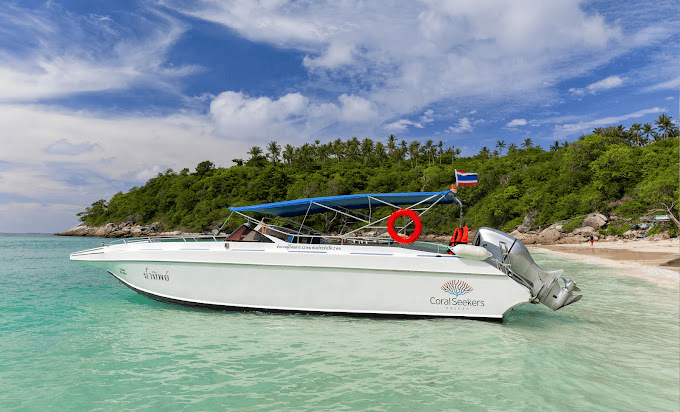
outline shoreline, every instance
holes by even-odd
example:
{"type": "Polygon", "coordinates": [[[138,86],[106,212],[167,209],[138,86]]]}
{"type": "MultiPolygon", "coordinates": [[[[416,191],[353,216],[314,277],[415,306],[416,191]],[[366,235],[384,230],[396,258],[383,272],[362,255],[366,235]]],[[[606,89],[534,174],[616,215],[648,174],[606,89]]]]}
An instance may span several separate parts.
{"type": "Polygon", "coordinates": [[[589,242],[576,244],[526,245],[530,249],[572,259],[578,259],[586,263],[591,263],[608,267],[613,269],[619,274],[646,280],[667,288],[680,289],[680,265],[664,266],[667,262],[680,258],[680,239],[651,240],[624,240],[595,242],[592,246],[589,242]]]}

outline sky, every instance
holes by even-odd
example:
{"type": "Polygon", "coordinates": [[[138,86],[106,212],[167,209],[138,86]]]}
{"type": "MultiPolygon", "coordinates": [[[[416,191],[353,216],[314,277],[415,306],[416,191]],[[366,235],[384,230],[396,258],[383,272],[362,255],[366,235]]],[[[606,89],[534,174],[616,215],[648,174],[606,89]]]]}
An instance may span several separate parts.
{"type": "Polygon", "coordinates": [[[579,1],[575,0],[387,0],[377,1],[233,0],[5,0],[0,3],[0,232],[59,232],[79,224],[76,214],[99,199],[109,199],[119,191],[125,192],[170,168],[178,172],[208,159],[221,167],[231,167],[233,158],[246,158],[250,147],[274,141],[283,146],[356,137],[386,142],[389,134],[408,141],[443,140],[445,147],[456,146],[464,156],[476,155],[483,146],[494,149],[498,141],[519,144],[528,138],[546,150],[555,141],[573,141],[597,127],[652,123],[663,113],[678,120],[680,80],[680,3],[676,0],[579,1]]]}

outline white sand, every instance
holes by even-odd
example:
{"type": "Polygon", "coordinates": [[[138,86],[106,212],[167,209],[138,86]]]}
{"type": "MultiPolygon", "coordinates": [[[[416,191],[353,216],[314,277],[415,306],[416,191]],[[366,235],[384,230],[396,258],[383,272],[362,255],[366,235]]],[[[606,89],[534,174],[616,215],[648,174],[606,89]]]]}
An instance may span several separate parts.
{"type": "Polygon", "coordinates": [[[579,244],[565,244],[533,246],[529,244],[530,248],[565,257],[577,259],[583,262],[607,266],[616,269],[617,273],[647,280],[655,283],[661,286],[680,290],[680,266],[660,266],[667,262],[680,257],[680,238],[667,240],[624,240],[609,242],[596,242],[591,246],[590,242],[579,244]]]}

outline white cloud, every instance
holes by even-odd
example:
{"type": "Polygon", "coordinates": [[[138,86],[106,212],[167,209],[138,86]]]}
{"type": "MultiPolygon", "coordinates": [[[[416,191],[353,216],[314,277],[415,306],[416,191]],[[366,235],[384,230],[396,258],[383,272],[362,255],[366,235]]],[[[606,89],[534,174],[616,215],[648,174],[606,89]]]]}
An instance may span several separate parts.
{"type": "Polygon", "coordinates": [[[319,137],[319,133],[330,124],[341,122],[348,125],[376,121],[377,114],[373,104],[360,96],[343,94],[338,97],[337,103],[311,104],[308,98],[298,93],[291,93],[283,96],[277,100],[266,97],[251,97],[239,92],[228,91],[220,94],[210,103],[210,115],[216,126],[216,133],[223,138],[256,140],[269,139],[273,136],[280,140],[302,140],[312,136],[319,137]]]}
{"type": "Polygon", "coordinates": [[[624,82],[625,78],[622,78],[618,76],[610,76],[597,82],[591,84],[584,88],[578,88],[580,89],[573,88],[569,89],[569,92],[575,95],[582,96],[589,94],[594,94],[601,91],[610,89],[621,86],[624,82]]]}
{"type": "Polygon", "coordinates": [[[595,128],[610,125],[616,125],[630,119],[642,117],[646,115],[667,112],[665,108],[654,107],[619,116],[614,116],[597,119],[589,121],[582,121],[577,123],[558,125],[556,125],[553,135],[554,138],[561,138],[586,131],[590,131],[595,128]]]}
{"type": "Polygon", "coordinates": [[[80,19],[64,12],[50,19],[42,15],[48,11],[36,9],[26,10],[14,7],[3,10],[0,5],[0,14],[21,38],[21,54],[13,49],[0,47],[0,95],[0,102],[31,102],[41,99],[65,96],[78,93],[125,89],[142,82],[147,86],[174,90],[172,83],[175,79],[197,72],[198,68],[194,66],[169,67],[165,65],[165,55],[188,28],[178,20],[162,13],[153,13],[151,18],[144,19],[144,34],[136,37],[128,35],[123,25],[115,25],[111,17],[93,16],[89,19],[80,19]]]}
{"type": "Polygon", "coordinates": [[[507,126],[505,127],[512,128],[519,126],[525,126],[527,123],[526,119],[514,119],[505,125],[507,126]]]}
{"type": "Polygon", "coordinates": [[[580,0],[563,0],[559,2],[470,0],[451,2],[428,0],[417,2],[393,0],[389,4],[357,1],[322,3],[283,0],[256,2],[241,0],[222,2],[217,0],[187,1],[163,0],[163,5],[192,16],[221,24],[234,30],[247,39],[301,51],[305,54],[304,65],[313,75],[321,71],[323,81],[352,78],[356,85],[352,90],[345,82],[343,93],[358,94],[370,101],[382,120],[397,118],[435,102],[466,96],[485,96],[492,99],[507,99],[519,92],[544,100],[546,87],[574,74],[586,72],[614,55],[612,46],[622,39],[621,29],[596,13],[583,11],[580,0]],[[372,84],[369,92],[365,92],[364,84],[372,84]],[[580,64],[568,64],[577,59],[580,64]]]}
{"type": "Polygon", "coordinates": [[[267,97],[253,98],[240,93],[230,91],[219,94],[210,104],[210,113],[221,133],[236,139],[245,139],[264,135],[275,136],[288,125],[299,120],[301,116],[307,112],[309,102],[307,98],[298,93],[288,94],[275,101],[267,97]]]}
{"type": "Polygon", "coordinates": [[[388,124],[383,127],[390,132],[401,132],[407,130],[408,126],[412,126],[417,128],[421,128],[425,127],[421,124],[404,119],[402,119],[395,122],[388,124]]]}
{"type": "Polygon", "coordinates": [[[359,96],[343,94],[337,99],[341,102],[342,119],[349,122],[363,122],[373,120],[377,118],[377,114],[373,102],[359,96]]]}
{"type": "Polygon", "coordinates": [[[434,122],[433,115],[434,115],[434,111],[430,109],[427,109],[420,118],[418,122],[414,122],[406,119],[402,119],[384,126],[384,130],[385,129],[392,132],[399,132],[407,130],[408,126],[411,126],[417,128],[424,128],[426,124],[434,122]]]}
{"type": "Polygon", "coordinates": [[[648,92],[652,91],[667,90],[680,90],[680,76],[671,79],[670,80],[653,85],[646,88],[642,91],[648,92]]]}
{"type": "MultiPolygon", "coordinates": [[[[36,209],[29,204],[49,205],[53,204],[68,205],[71,219],[76,219],[74,215],[99,198],[109,198],[118,191],[125,191],[134,185],[140,185],[158,173],[172,167],[177,171],[205,160],[210,160],[221,166],[230,166],[232,158],[241,157],[247,148],[247,142],[234,142],[213,137],[211,123],[207,117],[191,114],[152,118],[132,116],[116,118],[106,117],[92,113],[67,111],[51,107],[16,105],[0,105],[0,128],[3,132],[3,141],[0,147],[0,193],[0,201],[14,199],[14,203],[26,204],[24,220],[28,219],[30,211],[48,210],[47,206],[36,209]]],[[[56,220],[41,231],[66,229],[73,221],[56,220]]],[[[10,221],[7,226],[0,226],[0,232],[11,229],[10,221]]],[[[68,214],[60,214],[54,219],[61,219],[68,214]]],[[[18,217],[22,212],[16,211],[12,216],[18,217]]]]}
{"type": "Polygon", "coordinates": [[[434,117],[433,119],[434,111],[430,109],[431,110],[426,110],[422,116],[421,115],[420,122],[423,123],[429,123],[434,122],[434,117]]]}
{"type": "Polygon", "coordinates": [[[322,55],[318,58],[310,58],[309,56],[305,56],[303,60],[303,66],[310,68],[318,68],[335,69],[343,65],[346,65],[352,63],[353,57],[352,55],[353,51],[353,46],[341,43],[332,43],[322,55]]]}
{"type": "Polygon", "coordinates": [[[457,133],[470,132],[474,130],[473,125],[471,121],[466,117],[465,118],[461,118],[455,126],[450,126],[445,130],[448,132],[457,133]]]}

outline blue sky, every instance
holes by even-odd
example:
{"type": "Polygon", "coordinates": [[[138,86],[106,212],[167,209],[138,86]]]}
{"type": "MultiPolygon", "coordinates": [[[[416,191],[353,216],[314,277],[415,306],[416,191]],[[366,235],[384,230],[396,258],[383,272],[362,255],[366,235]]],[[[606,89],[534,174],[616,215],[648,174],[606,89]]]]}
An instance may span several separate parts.
{"type": "Polygon", "coordinates": [[[56,232],[77,225],[77,214],[94,201],[137,186],[166,169],[180,170],[208,159],[227,168],[233,158],[245,158],[248,148],[275,140],[281,145],[359,137],[385,141],[391,133],[404,140],[440,140],[470,156],[500,140],[518,144],[527,138],[547,149],[554,141],[572,141],[600,126],[654,122],[662,112],[678,120],[680,78],[680,7],[677,1],[549,1],[433,0],[320,2],[276,0],[220,1],[149,0],[127,1],[83,0],[9,1],[0,5],[0,232],[56,232]]]}

